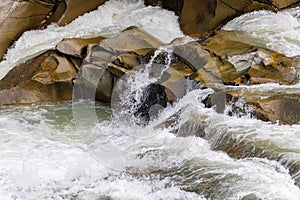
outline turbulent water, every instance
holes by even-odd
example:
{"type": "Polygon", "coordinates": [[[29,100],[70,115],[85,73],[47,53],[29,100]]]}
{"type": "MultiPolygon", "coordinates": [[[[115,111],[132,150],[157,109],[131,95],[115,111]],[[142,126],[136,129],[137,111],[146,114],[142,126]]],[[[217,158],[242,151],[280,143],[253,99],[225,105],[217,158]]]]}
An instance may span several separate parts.
{"type": "MultiPolygon", "coordinates": [[[[299,180],[299,171],[290,168],[300,166],[300,125],[287,126],[270,124],[245,116],[241,118],[218,113],[212,108],[205,108],[201,101],[214,90],[209,89],[201,90],[197,86],[190,84],[186,95],[173,105],[169,105],[146,126],[137,126],[134,118],[122,115],[130,105],[130,98],[123,98],[122,105],[126,107],[122,111],[89,101],[74,101],[59,105],[41,105],[21,107],[0,107],[0,199],[6,200],[13,199],[80,199],[85,200],[108,199],[194,199],[231,200],[246,199],[289,200],[300,200],[300,189],[295,184],[295,180],[299,180]],[[177,122],[172,126],[165,127],[160,124],[179,114],[180,117],[173,119],[177,122]],[[201,123],[205,131],[203,138],[194,136],[195,131],[201,132],[196,123],[201,123]],[[198,122],[187,126],[183,125],[192,120],[198,122]],[[236,156],[230,149],[240,153],[236,156]],[[176,137],[183,134],[188,137],[176,137]]],[[[153,35],[162,39],[167,43],[176,37],[182,36],[175,15],[158,7],[145,7],[141,1],[116,1],[111,0],[97,10],[79,18],[66,27],[60,28],[52,25],[44,31],[36,31],[26,32],[9,51],[5,60],[0,65],[2,77],[11,66],[55,46],[63,37],[92,37],[97,35],[112,36],[128,26],[135,25],[144,28],[153,35]],[[168,17],[168,23],[164,23],[164,17],[168,17]],[[8,63],[9,68],[1,68],[8,63]]],[[[238,29],[243,22],[243,31],[255,40],[260,38],[260,45],[269,47],[289,55],[300,55],[300,41],[296,32],[297,26],[286,26],[286,20],[280,21],[284,15],[296,24],[299,13],[297,9],[275,14],[265,11],[255,12],[238,18],[228,24],[225,29],[238,29]],[[283,30],[287,31],[283,38],[278,36],[283,30]],[[278,19],[277,24],[273,23],[274,18],[278,19]]],[[[166,59],[166,67],[155,77],[149,76],[155,56],[141,73],[137,73],[137,78],[128,81],[129,85],[122,96],[133,95],[135,102],[139,102],[140,93],[146,84],[154,82],[168,66],[170,60],[166,59]]],[[[299,86],[282,86],[275,84],[266,84],[259,87],[254,86],[243,88],[247,92],[266,96],[274,91],[288,94],[299,92],[299,86]]],[[[167,51],[170,56],[173,50],[169,45],[159,49],[154,56],[158,55],[161,51],[167,51]]]]}

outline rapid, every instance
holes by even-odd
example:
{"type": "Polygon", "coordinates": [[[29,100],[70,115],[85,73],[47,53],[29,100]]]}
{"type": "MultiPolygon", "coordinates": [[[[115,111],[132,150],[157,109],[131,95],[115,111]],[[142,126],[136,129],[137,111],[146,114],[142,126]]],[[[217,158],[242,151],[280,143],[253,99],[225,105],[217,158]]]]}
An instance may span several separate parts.
{"type": "MultiPolygon", "coordinates": [[[[57,105],[5,106],[0,107],[0,199],[6,200],[37,199],[78,199],[82,200],[115,199],[127,200],[132,199],[169,199],[232,200],[245,199],[288,200],[300,200],[300,186],[295,183],[300,181],[300,125],[283,125],[264,122],[247,115],[241,116],[230,116],[226,114],[231,105],[227,105],[223,113],[218,113],[212,108],[205,108],[203,101],[208,95],[215,92],[209,88],[205,89],[188,82],[185,94],[179,101],[160,110],[157,116],[152,117],[148,125],[136,125],[136,117],[129,115],[136,108],[145,85],[156,82],[169,65],[171,56],[167,56],[165,67],[154,76],[150,75],[154,58],[163,50],[172,56],[172,45],[165,45],[160,48],[143,70],[143,73],[136,72],[134,79],[127,77],[127,85],[120,98],[121,109],[117,106],[109,107],[101,103],[77,99],[57,105]],[[160,125],[178,114],[172,127],[160,125]],[[190,120],[196,120],[202,125],[201,129],[195,124],[184,126],[190,120]],[[202,131],[201,138],[197,133],[202,131]]],[[[52,48],[65,37],[81,37],[85,38],[99,36],[112,37],[129,26],[138,26],[159,39],[166,44],[178,37],[183,37],[175,14],[157,7],[145,7],[142,1],[128,0],[124,1],[110,0],[97,10],[81,16],[65,27],[51,25],[44,30],[26,32],[9,50],[4,60],[0,64],[0,77],[4,76],[13,66],[52,48]]],[[[237,30],[245,33],[250,40],[256,41],[258,45],[272,49],[289,56],[300,56],[299,19],[300,9],[296,8],[274,14],[266,11],[260,11],[247,14],[233,20],[222,28],[226,30],[237,30]]],[[[245,90],[254,95],[266,95],[275,91],[285,94],[299,92],[300,85],[286,86],[275,84],[265,84],[260,86],[245,86],[245,90]]],[[[183,42],[193,40],[187,36],[183,42]]]]}

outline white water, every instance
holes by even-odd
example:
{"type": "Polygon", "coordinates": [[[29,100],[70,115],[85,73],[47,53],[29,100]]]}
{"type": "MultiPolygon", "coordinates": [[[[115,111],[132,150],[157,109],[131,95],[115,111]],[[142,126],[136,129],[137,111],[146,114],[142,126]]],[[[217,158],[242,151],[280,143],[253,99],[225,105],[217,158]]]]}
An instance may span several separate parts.
{"type": "Polygon", "coordinates": [[[23,34],[8,51],[0,65],[0,80],[15,66],[50,49],[54,49],[57,44],[64,38],[87,38],[100,36],[111,37],[119,33],[124,29],[130,26],[136,26],[142,28],[165,43],[171,42],[174,38],[183,36],[178,23],[177,18],[173,12],[167,11],[157,7],[145,7],[142,0],[127,0],[123,1],[119,0],[112,0],[107,2],[96,10],[86,14],[76,19],[72,22],[64,27],[60,27],[54,24],[49,26],[44,30],[38,30],[28,31],[23,34]]]}
{"type": "MultiPolygon", "coordinates": [[[[261,199],[300,200],[300,189],[294,185],[294,181],[285,167],[277,162],[259,158],[233,159],[223,152],[212,150],[225,137],[230,137],[238,141],[246,141],[255,146],[264,148],[270,152],[283,154],[282,160],[299,161],[300,125],[289,126],[273,125],[253,119],[245,118],[240,119],[219,114],[212,109],[204,108],[201,102],[212,90],[195,90],[191,91],[176,104],[163,110],[158,118],[145,127],[135,126],[111,116],[116,113],[100,105],[96,105],[99,123],[83,129],[80,122],[86,120],[84,113],[90,114],[85,104],[93,109],[93,105],[86,101],[78,114],[71,103],[55,106],[5,107],[0,108],[0,199],[6,200],[13,199],[85,199],[94,200],[107,197],[114,199],[219,199],[237,200],[252,193],[261,199]],[[188,120],[195,118],[205,125],[207,140],[197,137],[176,137],[170,128],[158,129],[154,127],[180,111],[181,115],[176,125],[177,129],[188,120]]],[[[112,36],[124,28],[135,23],[145,27],[149,22],[155,24],[157,29],[164,30],[160,27],[170,26],[167,33],[171,33],[165,41],[170,41],[175,37],[181,35],[174,14],[158,8],[145,8],[141,2],[127,1],[109,1],[105,6],[96,11],[79,18],[69,25],[63,28],[52,26],[46,31],[34,31],[25,33],[8,54],[7,59],[0,65],[18,63],[48,48],[52,48],[64,37],[90,37],[98,35],[112,36]],[[164,24],[165,19],[155,18],[162,15],[170,17],[173,21],[164,24]],[[101,13],[109,21],[102,22],[96,13],[101,13]],[[88,21],[87,25],[92,27],[83,28],[79,20],[88,21]],[[28,49],[22,49],[20,43],[29,45],[28,49]],[[44,44],[39,38],[49,38],[44,44]],[[120,15],[113,15],[121,10],[125,11],[120,15]]],[[[298,86],[283,86],[266,84],[262,88],[246,87],[249,92],[258,91],[267,95],[266,91],[297,92],[298,86]]],[[[137,78],[130,92],[135,90],[146,82],[150,83],[154,80],[145,75],[142,80],[137,78]]],[[[154,35],[161,37],[165,34],[155,31],[154,35]]],[[[7,69],[1,67],[0,74],[5,74],[7,69]]],[[[279,49],[289,48],[289,43],[279,49]]]]}
{"type": "MultiPolygon", "coordinates": [[[[289,56],[295,56],[300,55],[300,37],[299,33],[300,29],[300,20],[299,16],[300,8],[295,8],[289,10],[281,11],[277,13],[274,13],[270,11],[257,11],[243,15],[237,18],[226,24],[223,28],[225,30],[235,30],[242,31],[248,38],[248,42],[268,48],[289,56]]],[[[246,38],[243,42],[247,42],[246,38]]]]}

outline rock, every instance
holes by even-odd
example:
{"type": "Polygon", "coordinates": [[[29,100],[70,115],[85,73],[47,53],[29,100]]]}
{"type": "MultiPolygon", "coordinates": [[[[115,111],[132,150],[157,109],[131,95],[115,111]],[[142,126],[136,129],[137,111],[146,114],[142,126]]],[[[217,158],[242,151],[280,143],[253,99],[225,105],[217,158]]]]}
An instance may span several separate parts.
{"type": "Polygon", "coordinates": [[[79,77],[82,85],[83,95],[84,93],[84,98],[96,99],[97,100],[105,102],[110,102],[111,98],[111,94],[113,89],[114,83],[114,77],[107,69],[107,63],[102,63],[101,65],[97,65],[89,63],[87,63],[82,66],[79,77]]]}
{"type": "Polygon", "coordinates": [[[299,2],[300,4],[299,0],[273,0],[272,3],[276,8],[281,9],[282,9],[293,6],[294,7],[299,6],[299,2]]]}
{"type": "Polygon", "coordinates": [[[57,50],[62,53],[72,56],[77,57],[82,59],[86,54],[85,50],[89,44],[98,44],[101,40],[105,39],[102,37],[98,37],[96,38],[90,38],[86,39],[82,38],[67,38],[62,40],[56,47],[57,50]]]}
{"type": "Polygon", "coordinates": [[[51,1],[39,1],[41,0],[33,1],[23,1],[5,0],[0,1],[0,24],[1,28],[0,39],[0,61],[6,52],[8,47],[24,32],[27,30],[34,29],[41,27],[49,14],[55,7],[55,3],[51,1]]]}
{"type": "Polygon", "coordinates": [[[122,52],[126,52],[133,51],[141,49],[150,49],[157,48],[163,45],[164,44],[159,41],[154,37],[138,28],[135,28],[124,31],[111,39],[107,39],[102,41],[101,45],[102,45],[109,49],[113,49],[115,53],[122,52]]]}
{"type": "Polygon", "coordinates": [[[129,73],[131,69],[139,66],[142,62],[142,57],[146,55],[155,48],[156,48],[163,44],[155,38],[143,31],[134,27],[129,28],[123,31],[123,32],[112,38],[102,40],[98,45],[89,45],[87,48],[87,54],[82,65],[80,75],[78,78],[78,84],[83,84],[79,87],[86,98],[95,98],[100,101],[110,102],[112,90],[116,83],[116,81],[124,75],[129,73]]]}
{"type": "Polygon", "coordinates": [[[184,74],[179,71],[176,70],[171,67],[164,71],[164,72],[161,79],[161,84],[165,87],[166,91],[166,94],[168,102],[173,102],[177,101],[185,95],[187,91],[187,82],[185,77],[184,74]]]}
{"type": "Polygon", "coordinates": [[[217,66],[224,82],[238,84],[244,84],[248,85],[253,84],[269,83],[294,84],[298,82],[298,78],[300,62],[300,58],[295,57],[291,58],[267,49],[262,48],[252,45],[240,42],[243,40],[243,36],[239,32],[218,31],[213,37],[209,38],[202,43],[205,49],[213,53],[220,62],[217,66]]]}
{"type": "Polygon", "coordinates": [[[141,98],[141,102],[138,106],[137,110],[134,114],[137,118],[139,120],[138,123],[145,124],[150,120],[156,117],[161,109],[166,107],[167,106],[167,102],[165,90],[164,86],[163,86],[159,84],[149,84],[145,89],[143,93],[141,98]]]}
{"type": "Polygon", "coordinates": [[[145,5],[157,6],[157,5],[161,6],[165,9],[172,11],[174,11],[176,15],[180,16],[181,15],[182,7],[183,9],[184,0],[145,0],[145,5]]]}
{"type": "Polygon", "coordinates": [[[27,61],[13,68],[4,78],[0,80],[0,90],[9,88],[14,87],[19,84],[26,81],[31,79],[37,72],[41,70],[40,64],[52,53],[49,51],[45,53],[44,53],[37,57],[27,61]]]}
{"type": "Polygon", "coordinates": [[[77,76],[77,72],[73,64],[65,57],[59,55],[53,52],[41,63],[41,69],[43,70],[39,71],[36,75],[34,75],[32,79],[39,82],[43,84],[51,84],[55,82],[70,82],[77,76]]]}
{"type": "Polygon", "coordinates": [[[79,16],[85,13],[95,9],[106,1],[104,0],[88,0],[83,3],[79,0],[48,0],[44,1],[40,0],[21,0],[17,1],[13,0],[2,0],[0,3],[0,23],[1,27],[0,40],[0,60],[2,59],[8,48],[8,47],[12,45],[14,41],[20,37],[22,33],[28,30],[43,28],[51,23],[56,22],[60,25],[64,25],[70,22],[79,16]]]}
{"type": "Polygon", "coordinates": [[[19,84],[14,87],[0,91],[0,105],[21,104],[45,103],[56,103],[64,101],[71,100],[72,98],[72,92],[73,88],[71,83],[58,83],[47,85],[42,84],[35,81],[30,80],[19,84]]]}
{"type": "Polygon", "coordinates": [[[245,196],[243,196],[241,200],[260,200],[255,194],[251,193],[252,194],[249,194],[245,196]]]}
{"type": "Polygon", "coordinates": [[[97,9],[97,7],[103,4],[106,0],[85,0],[84,3],[80,0],[64,0],[65,2],[66,8],[63,14],[59,19],[57,22],[60,25],[65,25],[69,23],[73,20],[79,16],[83,15],[83,14],[91,11],[97,9]]]}
{"type": "Polygon", "coordinates": [[[282,124],[300,124],[300,99],[294,99],[286,97],[286,98],[271,100],[262,100],[258,101],[260,108],[255,111],[259,113],[258,118],[259,118],[273,122],[279,122],[282,124]]]}
{"type": "Polygon", "coordinates": [[[155,6],[157,5],[169,10],[173,11],[180,17],[181,27],[185,34],[202,34],[208,31],[212,31],[216,29],[230,20],[243,14],[251,11],[264,9],[269,10],[278,10],[293,6],[294,8],[299,4],[300,0],[245,0],[236,1],[224,0],[203,0],[199,1],[195,0],[146,0],[144,4],[155,6]]]}

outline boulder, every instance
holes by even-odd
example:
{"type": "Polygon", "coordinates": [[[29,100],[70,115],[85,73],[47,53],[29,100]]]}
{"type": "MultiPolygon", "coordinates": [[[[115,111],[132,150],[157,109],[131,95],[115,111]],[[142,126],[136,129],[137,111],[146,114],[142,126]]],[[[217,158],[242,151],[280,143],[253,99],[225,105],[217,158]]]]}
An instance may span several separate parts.
{"type": "Polygon", "coordinates": [[[221,65],[218,68],[224,82],[236,85],[246,85],[266,83],[277,83],[290,85],[298,82],[298,75],[300,72],[300,57],[288,57],[273,51],[249,44],[243,43],[243,36],[240,32],[217,31],[215,35],[209,38],[202,43],[204,48],[216,56],[214,57],[219,59],[221,65]]]}
{"type": "Polygon", "coordinates": [[[43,60],[43,62],[39,65],[41,66],[41,70],[35,74],[32,78],[34,80],[39,82],[43,84],[52,84],[55,82],[70,82],[77,76],[77,72],[74,66],[65,56],[61,56],[57,54],[53,51],[47,58],[43,60]]]}
{"type": "Polygon", "coordinates": [[[123,31],[123,32],[112,38],[102,40],[98,45],[89,45],[87,48],[87,54],[81,67],[77,83],[82,86],[78,86],[82,92],[84,98],[95,98],[100,101],[110,102],[113,89],[118,79],[119,79],[126,74],[129,74],[131,69],[138,67],[144,61],[141,59],[154,49],[162,45],[156,38],[137,28],[132,27],[123,31]]]}
{"type": "Polygon", "coordinates": [[[86,49],[89,44],[98,44],[101,40],[105,39],[102,37],[98,37],[96,38],[67,38],[62,40],[56,47],[57,50],[62,53],[68,55],[83,59],[86,55],[86,49]]]}
{"type": "Polygon", "coordinates": [[[144,90],[141,99],[141,103],[137,106],[137,110],[134,114],[139,121],[136,123],[145,124],[150,120],[156,117],[161,109],[166,107],[167,105],[167,99],[164,86],[157,84],[154,83],[147,86],[144,90]]]}
{"type": "Polygon", "coordinates": [[[0,1],[0,24],[1,28],[0,39],[0,61],[5,53],[6,53],[7,49],[21,34],[27,30],[34,29],[38,28],[44,25],[46,19],[49,14],[55,7],[55,3],[52,1],[39,1],[41,0],[33,1],[23,1],[5,0],[0,1]]]}
{"type": "Polygon", "coordinates": [[[21,83],[14,87],[0,91],[0,105],[21,104],[45,103],[57,103],[68,100],[72,99],[72,92],[73,88],[71,83],[58,83],[45,85],[35,81],[29,80],[21,83]]]}
{"type": "Polygon", "coordinates": [[[238,1],[222,0],[200,0],[202,1],[194,0],[145,0],[146,5],[150,5],[154,6],[157,5],[161,6],[166,9],[173,11],[180,17],[181,27],[185,34],[202,34],[208,31],[212,31],[216,29],[230,20],[243,14],[251,11],[265,9],[274,11],[294,6],[293,7],[299,6],[300,2],[299,0],[242,0],[238,1]]]}
{"type": "Polygon", "coordinates": [[[60,25],[65,25],[69,23],[73,20],[79,16],[83,15],[83,14],[91,11],[97,9],[97,7],[103,4],[107,0],[85,0],[83,4],[82,0],[64,0],[65,2],[65,9],[63,13],[60,17],[59,20],[55,21],[60,25]]]}
{"type": "Polygon", "coordinates": [[[28,80],[31,80],[34,75],[39,71],[41,70],[41,63],[52,53],[49,51],[47,52],[42,54],[15,67],[2,79],[0,81],[0,90],[7,89],[13,87],[14,87],[19,84],[28,80]]]}

